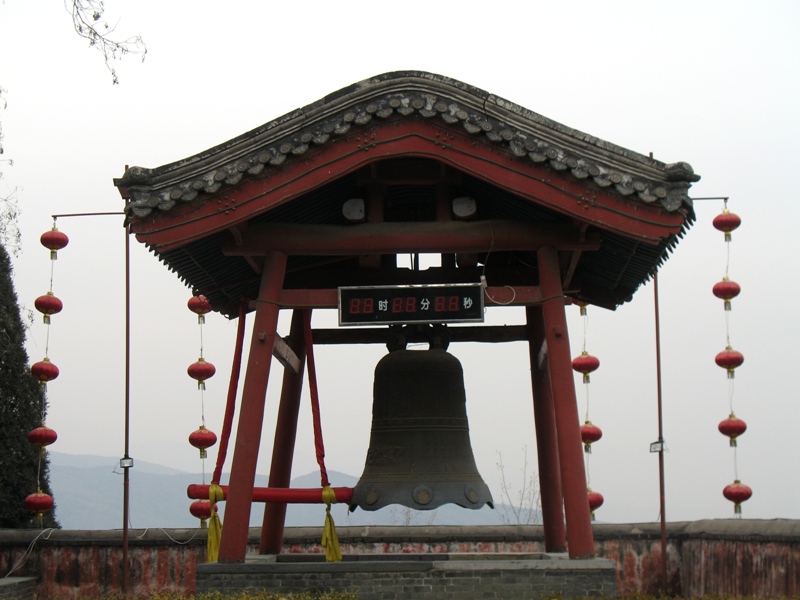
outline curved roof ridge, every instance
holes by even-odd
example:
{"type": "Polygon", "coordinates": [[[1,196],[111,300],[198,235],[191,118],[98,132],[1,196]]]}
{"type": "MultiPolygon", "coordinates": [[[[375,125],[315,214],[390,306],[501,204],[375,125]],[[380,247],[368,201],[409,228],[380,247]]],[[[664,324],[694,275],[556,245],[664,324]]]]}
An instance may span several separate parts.
{"type": "Polygon", "coordinates": [[[687,162],[667,164],[564,125],[500,97],[448,77],[420,71],[398,71],[375,76],[350,85],[305,106],[195,155],[155,168],[131,167],[114,183],[128,199],[126,210],[132,216],[143,218],[156,211],[169,211],[178,204],[190,202],[202,194],[214,194],[224,185],[233,186],[244,180],[263,177],[264,171],[304,155],[310,150],[377,122],[407,118],[438,120],[447,126],[462,129],[469,135],[488,140],[520,160],[549,167],[575,178],[590,181],[602,188],[614,188],[619,195],[636,198],[647,204],[657,203],[670,212],[685,208],[691,213],[690,184],[700,179],[687,162]]]}

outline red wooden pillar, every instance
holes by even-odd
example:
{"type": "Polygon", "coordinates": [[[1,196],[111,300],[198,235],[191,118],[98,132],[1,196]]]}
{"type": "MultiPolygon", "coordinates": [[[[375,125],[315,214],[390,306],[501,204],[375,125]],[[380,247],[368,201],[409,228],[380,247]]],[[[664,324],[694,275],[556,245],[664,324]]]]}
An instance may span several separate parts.
{"type": "MultiPolygon", "coordinates": [[[[540,490],[545,546],[547,552],[566,552],[566,537],[564,521],[562,485],[560,471],[555,411],[548,370],[545,364],[540,365],[540,352],[545,340],[544,322],[541,307],[527,307],[526,311],[533,395],[533,402],[537,443],[540,490]]],[[[542,359],[547,360],[546,354],[542,359]]]]}
{"type": "Polygon", "coordinates": [[[569,554],[570,558],[587,558],[594,555],[594,545],[589,508],[578,411],[571,361],[571,355],[561,282],[558,255],[554,248],[542,248],[537,253],[541,293],[544,300],[542,307],[545,337],[548,351],[548,363],[554,408],[559,456],[569,554]]]}
{"type": "Polygon", "coordinates": [[[257,305],[241,403],[241,407],[222,534],[218,562],[229,563],[245,562],[251,504],[263,421],[266,394],[279,313],[278,301],[285,273],[287,258],[284,253],[272,252],[266,256],[257,305]]]}
{"type": "MultiPolygon", "coordinates": [[[[286,488],[290,486],[291,475],[303,381],[305,361],[304,322],[302,310],[293,310],[288,344],[302,362],[297,374],[285,367],[275,434],[268,486],[272,488],[286,488]]],[[[263,554],[280,554],[282,547],[287,503],[269,503],[265,505],[259,552],[263,554]]]]}

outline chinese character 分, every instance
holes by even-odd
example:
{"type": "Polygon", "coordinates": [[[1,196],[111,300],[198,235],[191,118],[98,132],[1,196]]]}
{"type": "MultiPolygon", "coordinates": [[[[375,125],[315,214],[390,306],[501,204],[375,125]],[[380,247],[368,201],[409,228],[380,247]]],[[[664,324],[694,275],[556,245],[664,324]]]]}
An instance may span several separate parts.
{"type": "Polygon", "coordinates": [[[420,303],[421,309],[422,311],[428,310],[430,306],[430,302],[427,298],[423,298],[420,303]]]}

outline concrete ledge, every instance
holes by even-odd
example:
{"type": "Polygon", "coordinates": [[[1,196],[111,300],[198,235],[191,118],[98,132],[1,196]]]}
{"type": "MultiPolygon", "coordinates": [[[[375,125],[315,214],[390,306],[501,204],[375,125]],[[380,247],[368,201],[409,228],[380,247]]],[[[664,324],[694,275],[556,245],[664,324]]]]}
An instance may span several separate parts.
{"type": "Polygon", "coordinates": [[[6,577],[0,579],[0,597],[4,600],[34,600],[37,586],[37,579],[34,577],[6,577]]]}

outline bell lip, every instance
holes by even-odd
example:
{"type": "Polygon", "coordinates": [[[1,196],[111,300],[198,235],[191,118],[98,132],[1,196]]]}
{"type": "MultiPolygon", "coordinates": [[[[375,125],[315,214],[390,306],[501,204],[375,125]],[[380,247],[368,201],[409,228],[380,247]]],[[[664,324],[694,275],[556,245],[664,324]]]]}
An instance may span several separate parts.
{"type": "Polygon", "coordinates": [[[366,511],[373,512],[388,506],[397,505],[421,511],[433,510],[447,504],[454,504],[466,509],[477,510],[487,505],[494,510],[494,501],[487,485],[482,481],[465,481],[463,486],[456,486],[452,484],[444,484],[421,480],[411,487],[407,482],[397,483],[389,483],[359,482],[355,487],[349,505],[349,512],[354,512],[358,507],[366,511]],[[432,497],[427,503],[422,504],[414,500],[414,491],[424,487],[432,492],[432,497]],[[371,504],[367,502],[368,495],[379,490],[378,497],[375,502],[371,504]],[[467,493],[470,489],[474,491],[478,497],[475,503],[469,500],[467,493]]]}

